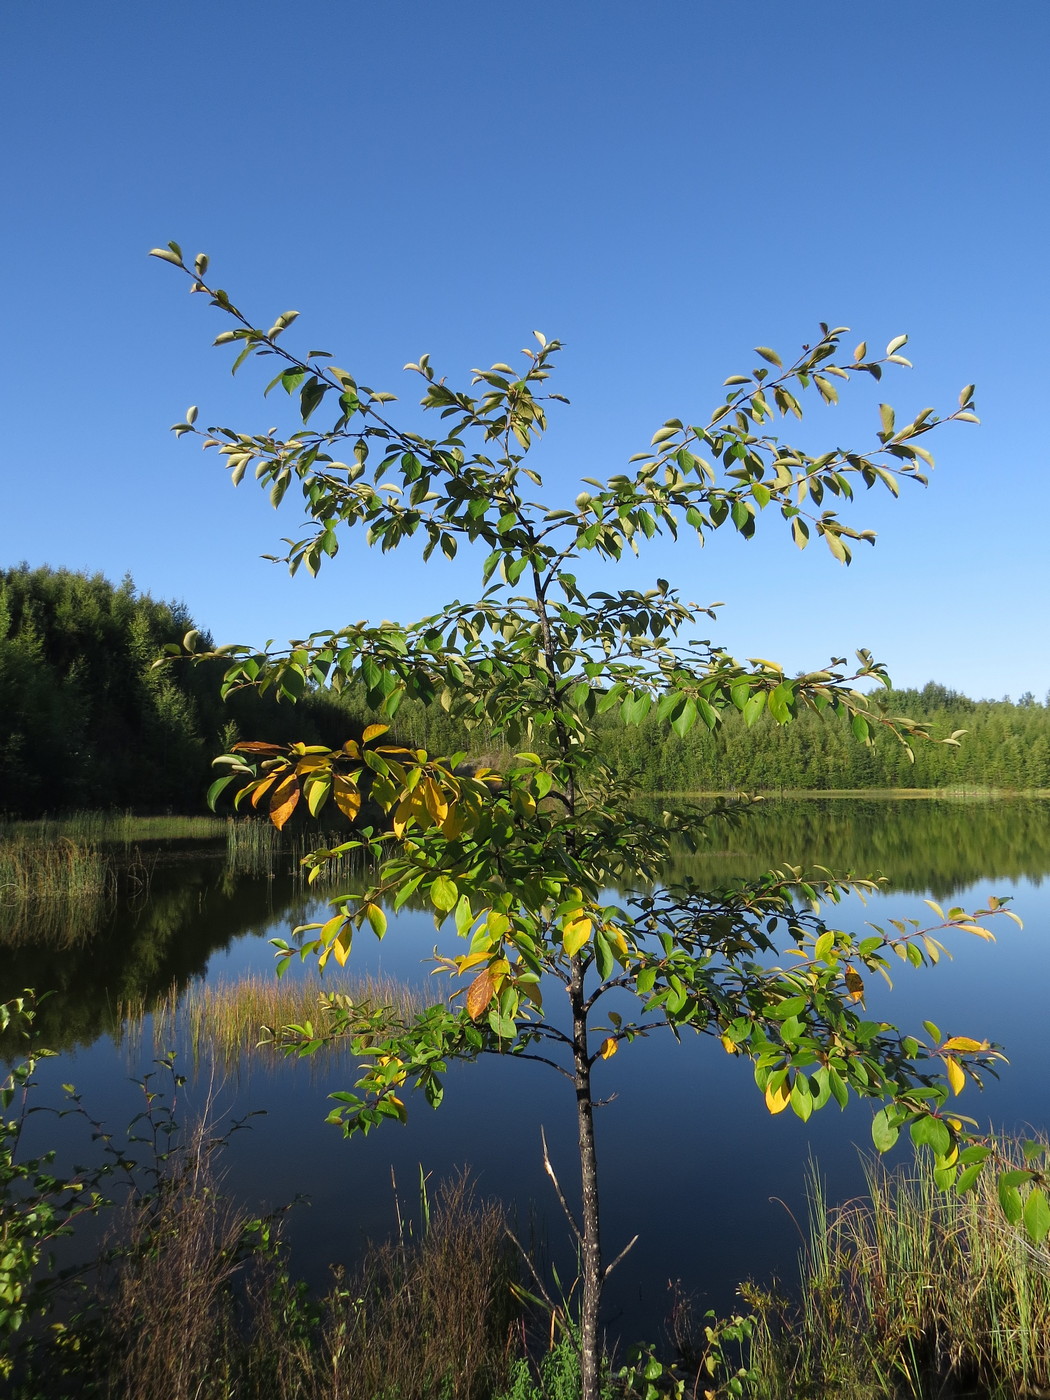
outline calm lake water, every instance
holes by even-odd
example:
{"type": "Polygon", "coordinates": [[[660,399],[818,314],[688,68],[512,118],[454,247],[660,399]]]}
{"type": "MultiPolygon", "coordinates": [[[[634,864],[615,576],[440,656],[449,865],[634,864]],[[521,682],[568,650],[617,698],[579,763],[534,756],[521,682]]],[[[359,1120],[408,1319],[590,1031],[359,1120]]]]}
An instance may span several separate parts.
{"type": "MultiPolygon", "coordinates": [[[[735,1284],[744,1279],[794,1281],[807,1159],[816,1159],[833,1200],[846,1199],[863,1188],[862,1156],[870,1153],[870,1106],[828,1107],[804,1125],[790,1113],[769,1117],[748,1068],[706,1037],[688,1037],[681,1046],[665,1035],[627,1045],[607,1067],[599,1092],[616,1094],[598,1116],[605,1234],[610,1258],[637,1231],[641,1239],[610,1284],[607,1319],[612,1335],[659,1336],[674,1279],[706,1306],[731,1309],[735,1284]]],[[[786,860],[887,877],[884,892],[868,902],[850,901],[836,916],[844,926],[929,915],[923,898],[975,908],[992,896],[1010,897],[1026,928],[999,919],[994,945],[960,934],[951,941],[953,960],[920,972],[900,964],[893,989],[870,987],[869,1009],[910,1028],[933,1018],[946,1033],[987,1037],[1004,1045],[1011,1061],[981,1094],[968,1087],[958,1107],[982,1123],[1021,1133],[1049,1130],[1050,803],[1033,800],[973,801],[815,799],[767,802],[722,848],[688,862],[705,879],[751,873],[786,860]]],[[[451,1069],[441,1110],[409,1100],[409,1126],[388,1125],[365,1139],[347,1141],[323,1122],[328,1092],[352,1086],[353,1062],[256,1060],[232,1074],[181,1062],[190,1077],[178,1112],[185,1119],[214,1094],[225,1116],[266,1111],[230,1140],[224,1160],[228,1188],[254,1208],[267,1208],[305,1194],[310,1202],[290,1212],[288,1228],[294,1267],[320,1288],[332,1263],[352,1263],[364,1237],[390,1233],[395,1221],[393,1178],[405,1208],[413,1211],[420,1169],[436,1182],[469,1164],[484,1194],[502,1197],[526,1233],[535,1228],[571,1279],[563,1225],[539,1159],[541,1125],[567,1192],[573,1180],[575,1126],[571,1091],[564,1081],[539,1065],[494,1059],[451,1069]]],[[[41,1066],[42,1101],[58,1103],[62,1082],[74,1081],[91,1113],[119,1131],[142,1105],[132,1080],[151,1066],[150,1033],[120,1037],[120,1006],[135,999],[147,1007],[172,985],[251,972],[272,975],[271,938],[324,911],[283,873],[264,879],[231,870],[219,852],[195,849],[156,865],[149,889],[64,952],[54,946],[60,929],[0,927],[4,945],[0,998],[29,986],[56,992],[41,1009],[42,1040],[62,1053],[41,1066]]],[[[361,933],[348,972],[379,972],[424,985],[434,944],[451,942],[424,912],[405,910],[381,944],[361,933]]],[[[39,1146],[63,1129],[51,1115],[38,1115],[32,1127],[39,1146]]]]}

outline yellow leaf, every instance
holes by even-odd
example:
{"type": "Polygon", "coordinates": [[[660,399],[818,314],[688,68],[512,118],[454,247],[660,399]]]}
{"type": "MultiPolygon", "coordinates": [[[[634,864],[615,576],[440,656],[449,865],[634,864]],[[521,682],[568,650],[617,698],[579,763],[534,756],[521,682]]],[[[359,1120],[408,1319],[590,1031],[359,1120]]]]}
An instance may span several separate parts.
{"type": "Polygon", "coordinates": [[[995,941],[995,938],[989,929],[980,925],[971,923],[962,923],[955,926],[960,930],[971,933],[986,941],[995,941]]]}
{"type": "Polygon", "coordinates": [[[599,1052],[602,1059],[608,1059],[617,1053],[618,1047],[618,1041],[613,1037],[607,1037],[603,1043],[599,1052]]]}
{"type": "Polygon", "coordinates": [[[608,937],[622,955],[626,956],[628,953],[628,945],[625,937],[621,929],[610,923],[605,923],[602,927],[608,937]]]}
{"type": "Polygon", "coordinates": [[[778,1089],[772,1091],[768,1086],[765,1092],[765,1102],[770,1113],[775,1115],[783,1111],[789,1105],[791,1093],[789,1085],[785,1079],[778,1089]]]}
{"type": "Polygon", "coordinates": [[[341,928],[345,921],[345,916],[340,913],[330,918],[328,921],[321,926],[319,936],[320,941],[326,944],[331,943],[341,928]]]}
{"type": "Polygon", "coordinates": [[[345,966],[351,950],[352,932],[349,926],[345,926],[332,945],[332,951],[340,967],[345,966]]]}
{"type": "Polygon", "coordinates": [[[448,804],[440,788],[432,778],[427,777],[422,785],[425,804],[427,810],[435,823],[439,825],[444,822],[448,814],[448,804]]]}
{"type": "Polygon", "coordinates": [[[361,796],[354,782],[342,775],[336,774],[333,780],[333,794],[336,805],[343,814],[352,822],[357,816],[361,806],[361,796]]]}
{"type": "Polygon", "coordinates": [[[736,1043],[727,1035],[723,1035],[719,1038],[727,1054],[735,1055],[739,1053],[736,1043]]]}
{"type": "Polygon", "coordinates": [[[409,822],[414,814],[414,806],[411,795],[406,795],[399,803],[393,815],[392,825],[395,836],[399,838],[403,835],[409,822]]]}
{"type": "Polygon", "coordinates": [[[968,1053],[976,1053],[988,1048],[988,1042],[981,1042],[969,1037],[952,1037],[944,1043],[941,1050],[968,1053]]]}
{"type": "Polygon", "coordinates": [[[362,742],[367,744],[380,736],[389,731],[389,725],[374,724],[366,727],[362,736],[362,742]]]}
{"type": "Polygon", "coordinates": [[[453,959],[458,975],[463,975],[468,971],[482,963],[487,961],[489,954],[488,950],[453,959]]]}
{"type": "Polygon", "coordinates": [[[274,783],[278,781],[278,775],[275,775],[258,781],[258,783],[250,788],[252,806],[257,809],[262,798],[272,787],[274,783]]]}
{"type": "Polygon", "coordinates": [[[274,791],[270,801],[269,811],[270,819],[280,831],[291,816],[300,798],[300,787],[294,773],[284,779],[274,791]]]}
{"type": "Polygon", "coordinates": [[[861,999],[864,994],[864,984],[863,980],[857,971],[850,967],[845,973],[844,979],[849,995],[850,999],[856,1001],[861,999]]]}
{"type": "Polygon", "coordinates": [[[300,776],[330,767],[330,756],[327,750],[324,756],[309,755],[302,758],[295,764],[295,771],[300,776]]]}
{"type": "Polygon", "coordinates": [[[455,802],[448,809],[447,814],[441,824],[442,833],[451,840],[455,840],[461,835],[468,825],[468,814],[462,802],[455,802]]]}
{"type": "Polygon", "coordinates": [[[963,1071],[956,1060],[950,1056],[946,1056],[945,1061],[948,1079],[956,1097],[961,1093],[965,1085],[965,1076],[963,1071]]]}
{"type": "Polygon", "coordinates": [[[491,1002],[494,990],[495,980],[491,969],[486,968],[474,981],[468,990],[466,1004],[468,1015],[475,1020],[481,1015],[491,1002]]]}
{"type": "Polygon", "coordinates": [[[562,942],[566,953],[570,956],[577,954],[590,938],[593,928],[592,920],[585,915],[574,918],[564,925],[562,942]]]}

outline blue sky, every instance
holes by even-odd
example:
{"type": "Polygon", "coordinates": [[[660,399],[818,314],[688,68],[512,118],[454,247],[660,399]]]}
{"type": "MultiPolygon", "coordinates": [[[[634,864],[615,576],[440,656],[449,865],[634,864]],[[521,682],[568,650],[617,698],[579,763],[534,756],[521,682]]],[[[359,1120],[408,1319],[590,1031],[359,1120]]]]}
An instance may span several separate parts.
{"type": "Polygon", "coordinates": [[[234,492],[217,459],[166,431],[195,402],[204,421],[268,427],[254,371],[231,380],[215,314],[146,250],[171,238],[211,256],[213,276],[258,322],[295,306],[299,347],[327,349],[371,386],[416,396],[400,367],[426,350],[450,379],[516,353],[535,327],[566,342],[558,387],[573,405],[557,414],[543,460],[552,494],[576,495],[575,478],[617,471],[667,417],[711,410],[726,374],[752,368],[757,343],[793,350],[824,320],[848,325],[877,347],[906,330],[915,367],[807,426],[808,447],[871,441],[879,396],[904,412],[953,406],[961,385],[975,380],[982,427],[950,427],[932,444],[939,463],[929,489],[861,503],[851,522],[880,532],[847,572],[819,545],[799,555],[775,517],[750,545],[736,537],[651,555],[620,573],[633,586],[663,574],[697,602],[725,601],[713,638],[739,654],[777,658],[794,671],[867,645],[903,685],[935,679],[978,696],[1047,692],[1045,440],[1040,432],[1048,366],[1048,196],[1050,4],[885,0],[870,6],[542,0],[529,6],[407,0],[316,0],[310,7],[251,0],[180,4],[58,2],[0,11],[0,103],[4,125],[4,450],[0,494],[0,559],[131,575],[144,592],[182,600],[218,641],[263,642],[367,617],[411,619],[477,590],[469,563],[421,565],[410,553],[368,556],[355,541],[315,582],[259,559],[297,528],[292,493],[278,515],[248,483],[234,492]]]}

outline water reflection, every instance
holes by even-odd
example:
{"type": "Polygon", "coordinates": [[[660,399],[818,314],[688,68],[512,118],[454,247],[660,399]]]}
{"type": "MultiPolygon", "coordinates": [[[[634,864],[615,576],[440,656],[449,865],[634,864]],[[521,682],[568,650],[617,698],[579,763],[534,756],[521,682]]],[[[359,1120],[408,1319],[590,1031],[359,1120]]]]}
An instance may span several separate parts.
{"type": "Polygon", "coordinates": [[[769,800],[749,809],[743,822],[732,830],[713,831],[708,850],[673,861],[667,874],[672,882],[689,876],[714,883],[733,876],[750,876],[784,864],[821,865],[838,873],[885,876],[888,889],[932,894],[938,900],[982,880],[1029,880],[1037,884],[1050,872],[1050,803],[1041,799],[972,800],[874,798],[818,798],[807,800],[769,800]]]}
{"type": "MultiPolygon", "coordinates": [[[[661,1036],[626,1047],[604,1071],[615,1100],[598,1116],[606,1224],[613,1253],[639,1228],[643,1237],[609,1291],[610,1324],[632,1335],[659,1335],[668,1279],[680,1278],[718,1308],[732,1307],[732,1285],[745,1276],[790,1275],[799,1238],[782,1201],[799,1214],[806,1155],[817,1155],[834,1199],[847,1197],[862,1187],[855,1147],[869,1143],[870,1107],[854,1104],[844,1116],[829,1108],[804,1126],[789,1114],[769,1118],[747,1070],[704,1037],[688,1037],[681,1046],[661,1036]]],[[[926,973],[901,967],[894,990],[873,992],[873,1008],[908,1026],[930,1015],[950,1034],[978,1034],[1006,1043],[1012,1062],[983,1098],[967,1091],[963,1112],[1015,1128],[1047,1128],[1044,988],[1050,975],[1050,885],[1050,805],[1034,800],[982,802],[819,799],[763,803],[740,829],[716,835],[708,854],[674,860],[670,874],[714,882],[787,862],[886,875],[888,891],[866,907],[848,901],[839,913],[845,926],[918,914],[921,895],[976,906],[990,894],[1013,895],[1026,931],[1003,925],[995,947],[962,936],[953,946],[954,960],[926,973]]],[[[403,1186],[417,1179],[419,1163],[440,1177],[467,1161],[480,1173],[482,1190],[503,1196],[527,1220],[532,1202],[547,1219],[556,1254],[562,1232],[542,1169],[537,1139],[542,1122],[566,1185],[571,1180],[574,1126],[571,1097],[542,1067],[489,1061],[452,1070],[439,1114],[414,1105],[410,1125],[347,1143],[323,1123],[325,1093],[347,1087],[345,1064],[324,1069],[282,1060],[227,1090],[237,1112],[264,1106],[270,1115],[233,1142],[228,1178],[248,1201],[265,1206],[308,1191],[315,1205],[293,1219],[296,1264],[320,1286],[336,1253],[349,1257],[362,1234],[382,1232],[392,1224],[391,1168],[403,1186]]],[[[42,1041],[77,1055],[72,1070],[65,1055],[46,1070],[56,1085],[70,1077],[110,1121],[124,1122],[130,1051],[114,1051],[122,1004],[137,1001],[147,1009],[171,987],[199,977],[272,969],[267,939],[310,917],[308,898],[283,866],[270,878],[249,878],[212,855],[157,866],[147,901],[101,916],[93,931],[62,946],[0,917],[0,996],[12,996],[28,985],[57,992],[41,1008],[42,1041]]],[[[420,980],[420,964],[437,940],[429,914],[407,907],[382,944],[362,938],[352,959],[370,971],[420,980]]]]}

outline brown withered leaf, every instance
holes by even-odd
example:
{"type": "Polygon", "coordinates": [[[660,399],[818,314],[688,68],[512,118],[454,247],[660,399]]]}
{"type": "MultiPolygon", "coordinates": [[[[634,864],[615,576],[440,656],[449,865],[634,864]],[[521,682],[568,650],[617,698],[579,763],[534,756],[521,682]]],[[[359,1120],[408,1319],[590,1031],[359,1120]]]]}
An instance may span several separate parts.
{"type": "Polygon", "coordinates": [[[495,987],[495,980],[491,968],[486,968],[471,984],[467,994],[466,1007],[469,1016],[475,1020],[486,1010],[492,999],[495,987]]]}
{"type": "Polygon", "coordinates": [[[858,1000],[864,996],[864,983],[862,978],[858,972],[853,968],[849,968],[845,973],[844,979],[851,1000],[858,1000]]]}

